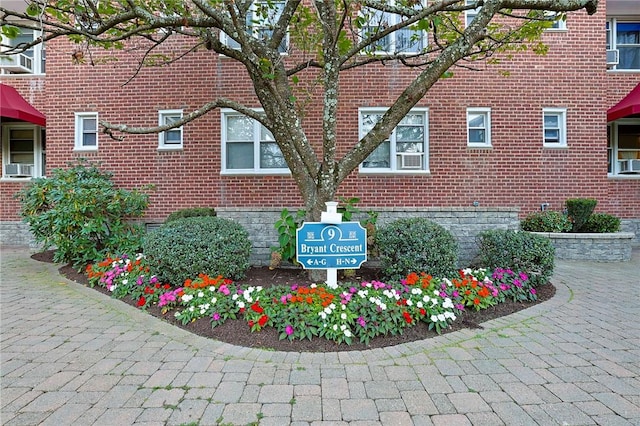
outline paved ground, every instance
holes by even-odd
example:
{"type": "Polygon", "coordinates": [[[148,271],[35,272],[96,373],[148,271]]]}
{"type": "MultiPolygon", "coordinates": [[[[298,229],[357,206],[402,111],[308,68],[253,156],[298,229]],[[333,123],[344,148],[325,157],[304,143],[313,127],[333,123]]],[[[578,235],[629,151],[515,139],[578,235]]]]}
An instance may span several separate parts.
{"type": "Polygon", "coordinates": [[[632,262],[611,264],[559,261],[553,280],[558,289],[554,299],[514,315],[486,323],[485,330],[460,331],[436,338],[390,348],[356,352],[310,354],[246,349],[197,337],[164,323],[129,306],[59,277],[55,266],[30,260],[27,250],[4,247],[1,253],[1,425],[243,425],[258,422],[262,425],[555,425],[640,425],[640,253],[636,250],[632,262]]]}

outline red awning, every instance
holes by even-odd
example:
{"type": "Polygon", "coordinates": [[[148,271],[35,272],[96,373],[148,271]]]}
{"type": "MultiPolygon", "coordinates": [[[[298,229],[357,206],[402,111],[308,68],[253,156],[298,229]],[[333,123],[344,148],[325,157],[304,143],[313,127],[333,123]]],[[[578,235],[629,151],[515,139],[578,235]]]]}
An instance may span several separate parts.
{"type": "Polygon", "coordinates": [[[46,124],[46,119],[44,115],[37,110],[24,99],[13,87],[0,83],[0,118],[9,118],[32,123],[44,127],[46,124]]]}
{"type": "Polygon", "coordinates": [[[618,103],[607,111],[607,121],[610,122],[618,119],[636,115],[640,115],[640,83],[618,103]]]}

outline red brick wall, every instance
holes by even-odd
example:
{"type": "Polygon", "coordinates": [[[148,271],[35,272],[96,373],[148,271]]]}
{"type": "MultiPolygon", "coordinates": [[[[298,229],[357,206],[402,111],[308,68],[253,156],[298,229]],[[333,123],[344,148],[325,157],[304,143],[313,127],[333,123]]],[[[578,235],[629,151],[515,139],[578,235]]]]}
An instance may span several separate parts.
{"type": "MultiPolygon", "coordinates": [[[[455,77],[438,82],[418,106],[429,107],[429,175],[364,175],[355,171],[343,184],[338,195],[361,198],[360,207],[419,206],[470,206],[475,200],[485,207],[521,207],[521,216],[540,208],[540,203],[550,203],[551,209],[561,209],[564,200],[571,197],[593,197],[600,200],[600,209],[627,218],[638,218],[640,180],[614,181],[607,179],[606,110],[638,80],[638,74],[610,75],[606,73],[604,18],[604,10],[589,18],[584,12],[569,15],[566,32],[548,32],[543,36],[550,50],[545,57],[522,53],[496,67],[477,63],[478,70],[454,69],[455,77]],[[567,107],[568,149],[542,148],[542,107],[567,107]],[[466,140],[466,107],[491,107],[492,149],[469,149],[466,140]],[[510,76],[501,76],[499,69],[509,70],[510,76]]],[[[192,206],[232,207],[237,206],[301,206],[302,200],[290,176],[220,176],[220,111],[215,111],[184,127],[184,151],[159,153],[157,135],[127,135],[124,141],[109,140],[103,133],[99,137],[99,151],[91,154],[73,152],[74,112],[98,111],[100,120],[137,126],[156,126],[159,109],[182,109],[190,111],[221,95],[259,107],[242,69],[227,58],[202,50],[171,66],[140,70],[136,78],[127,81],[135,71],[134,59],[138,53],[109,52],[122,57],[116,62],[103,62],[104,54],[94,52],[95,67],[89,64],[73,65],[71,59],[74,47],[60,39],[47,45],[47,104],[40,106],[47,116],[47,167],[64,166],[69,160],[80,156],[103,162],[104,168],[114,172],[117,182],[127,187],[155,184],[147,220],[160,220],[176,209],[192,206]]],[[[338,137],[341,153],[358,139],[358,107],[387,107],[416,72],[399,66],[389,65],[350,71],[342,76],[338,137]]],[[[312,143],[318,148],[321,140],[321,95],[315,94],[303,124],[312,143]]],[[[3,197],[16,185],[3,185],[2,219],[10,218],[13,205],[3,197]]],[[[167,49],[179,51],[178,42],[167,49]]]]}

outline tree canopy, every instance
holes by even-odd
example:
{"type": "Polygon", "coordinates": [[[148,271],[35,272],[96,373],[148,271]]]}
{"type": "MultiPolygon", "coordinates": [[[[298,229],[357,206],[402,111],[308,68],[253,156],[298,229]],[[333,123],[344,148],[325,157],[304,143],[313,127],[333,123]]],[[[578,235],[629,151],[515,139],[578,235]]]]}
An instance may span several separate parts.
{"type": "Polygon", "coordinates": [[[64,36],[89,49],[123,49],[135,39],[145,40],[146,49],[139,66],[156,65],[178,61],[195,50],[208,49],[234,60],[245,68],[264,112],[259,112],[235,99],[218,97],[167,126],[137,128],[122,124],[101,122],[108,132],[141,133],[158,132],[183,125],[217,108],[231,108],[258,121],[272,133],[302,195],[311,218],[318,219],[325,202],[333,199],[340,183],[382,143],[399,123],[439,79],[448,76],[452,67],[473,67],[477,61],[497,62],[496,52],[515,52],[528,49],[544,54],[545,47],[540,40],[541,33],[568,12],[583,9],[590,15],[596,12],[597,0],[332,0],[185,0],[33,0],[22,12],[0,7],[2,33],[7,37],[15,36],[20,28],[43,29],[43,35],[33,42],[14,45],[3,42],[4,53],[16,53],[36,44],[64,36]],[[414,70],[413,79],[370,130],[338,158],[336,147],[337,110],[340,100],[340,74],[351,69],[395,62],[414,70]],[[296,89],[304,78],[312,78],[323,100],[322,150],[314,150],[300,122],[305,106],[296,89]],[[170,57],[158,47],[174,37],[189,41],[182,52],[170,57]]]}

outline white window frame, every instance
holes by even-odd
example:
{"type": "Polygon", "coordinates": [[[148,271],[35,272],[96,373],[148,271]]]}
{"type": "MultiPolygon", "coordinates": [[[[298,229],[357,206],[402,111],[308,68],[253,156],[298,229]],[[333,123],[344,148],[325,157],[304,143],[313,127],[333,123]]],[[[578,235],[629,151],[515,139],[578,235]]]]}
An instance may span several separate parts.
{"type": "MultiPolygon", "coordinates": [[[[619,50],[620,46],[631,46],[638,49],[638,55],[640,55],[640,43],[636,44],[623,44],[621,45],[617,43],[618,24],[631,23],[636,23],[640,24],[640,18],[618,18],[614,17],[612,18],[608,18],[606,24],[607,25],[606,32],[606,50],[619,50]]],[[[609,67],[608,69],[625,72],[636,72],[640,71],[640,68],[620,68],[620,58],[622,57],[618,52],[618,63],[609,67]]]]}
{"type": "MultiPolygon", "coordinates": [[[[37,125],[22,123],[11,123],[11,124],[2,125],[2,174],[2,180],[28,180],[35,177],[40,177],[44,176],[45,162],[45,153],[43,137],[43,128],[37,125]],[[10,134],[13,129],[22,130],[33,130],[33,167],[31,176],[23,177],[8,176],[5,172],[5,166],[11,162],[10,143],[10,134]]],[[[21,164],[28,164],[26,163],[18,163],[21,164]]]]}
{"type": "MultiPolygon", "coordinates": [[[[158,148],[160,150],[178,150],[183,149],[183,143],[184,137],[183,126],[182,126],[158,133],[158,139],[159,143],[158,148]],[[179,134],[179,142],[167,142],[167,133],[175,134],[179,134]]],[[[183,109],[172,109],[170,110],[159,110],[158,115],[158,125],[161,126],[169,124],[167,119],[172,118],[179,120],[183,118],[183,109]]]]}
{"type": "MultiPolygon", "coordinates": [[[[359,166],[359,172],[363,174],[429,174],[429,108],[425,107],[417,107],[410,110],[408,114],[419,114],[424,116],[423,127],[424,125],[423,134],[424,135],[422,157],[422,168],[411,168],[403,169],[397,165],[401,160],[402,153],[397,152],[396,126],[392,132],[388,139],[390,145],[389,156],[389,161],[390,167],[364,167],[362,162],[359,166]]],[[[363,128],[363,114],[384,114],[389,108],[369,107],[363,107],[358,109],[358,121],[359,137],[362,138],[365,136],[363,128]]]]}
{"type": "Polygon", "coordinates": [[[75,113],[75,141],[74,150],[79,151],[97,151],[99,144],[99,131],[98,112],[82,112],[80,113],[75,113]],[[96,123],[96,129],[93,131],[85,131],[85,120],[89,119],[95,119],[96,123]],[[84,134],[95,134],[96,145],[85,145],[84,134]]]}
{"type": "Polygon", "coordinates": [[[551,17],[556,16],[556,18],[552,23],[550,27],[545,29],[545,31],[565,31],[567,30],[566,23],[566,19],[562,19],[562,14],[551,11],[546,11],[544,16],[551,17]]]}
{"type": "MultiPolygon", "coordinates": [[[[465,27],[466,29],[469,25],[477,15],[481,9],[481,7],[476,7],[475,9],[467,10],[465,10],[465,27]]],[[[476,0],[465,0],[465,5],[467,6],[476,4],[479,2],[476,0]]]]}
{"type": "MultiPolygon", "coordinates": [[[[291,173],[288,167],[284,168],[261,168],[260,165],[261,131],[263,127],[261,123],[254,119],[247,117],[251,120],[253,127],[253,168],[227,168],[227,144],[232,142],[227,142],[227,118],[232,116],[241,117],[246,117],[246,116],[232,109],[222,109],[221,120],[221,174],[226,175],[290,175],[291,173]]],[[[263,112],[263,109],[255,109],[256,112],[263,112]]]]}
{"type": "MultiPolygon", "coordinates": [[[[410,25],[399,30],[393,32],[386,36],[389,41],[387,49],[378,49],[376,44],[375,48],[370,46],[366,49],[367,53],[374,54],[392,54],[411,55],[416,54],[423,50],[428,43],[427,32],[420,30],[412,30],[410,25]],[[399,34],[404,31],[407,31],[418,34],[421,39],[421,43],[416,43],[418,47],[411,46],[411,48],[407,50],[397,51],[396,47],[399,34]]],[[[376,10],[373,17],[369,21],[368,25],[361,30],[365,31],[370,28],[378,28],[380,23],[384,23],[387,26],[397,25],[401,20],[401,16],[396,14],[388,13],[384,13],[376,10]],[[389,21],[382,21],[383,17],[387,17],[389,21]]],[[[424,5],[424,0],[420,0],[417,5],[424,5]]],[[[391,5],[395,4],[395,0],[389,0],[391,5]]],[[[364,38],[368,37],[365,33],[360,35],[364,38]]]]}
{"type": "Polygon", "coordinates": [[[543,146],[547,148],[563,148],[567,147],[567,108],[543,108],[542,113],[542,130],[543,146]],[[558,119],[558,142],[548,142],[546,136],[546,130],[553,130],[546,127],[545,117],[548,116],[556,116],[558,119]]]}
{"type": "Polygon", "coordinates": [[[468,147],[477,148],[492,148],[491,127],[491,108],[485,107],[469,107],[466,112],[467,144],[468,147]],[[485,138],[485,142],[471,142],[470,131],[474,129],[479,129],[484,130],[485,138]],[[471,115],[483,115],[485,118],[485,127],[470,127],[470,121],[471,115]]]}
{"type": "MultiPolygon", "coordinates": [[[[246,27],[251,29],[251,33],[252,37],[258,38],[260,29],[267,29],[268,25],[264,23],[272,24],[272,22],[268,20],[258,23],[251,21],[257,8],[257,4],[264,3],[268,3],[265,1],[254,1],[247,15],[247,20],[246,27]]],[[[231,48],[238,50],[241,49],[237,42],[230,37],[225,33],[221,31],[220,36],[221,42],[231,48]]],[[[289,34],[288,30],[282,43],[278,49],[281,55],[287,55],[290,46],[289,39],[289,34]]],[[[275,0],[274,3],[280,3],[284,4],[286,0],[275,0]]],[[[280,16],[274,17],[273,22],[274,24],[279,17],[280,16]]]]}
{"type": "Polygon", "coordinates": [[[607,146],[608,154],[608,176],[612,177],[630,179],[640,179],[640,174],[636,173],[621,173],[619,161],[634,159],[640,161],[640,158],[633,158],[633,152],[636,151],[635,157],[640,157],[640,150],[626,149],[620,149],[618,139],[619,131],[617,127],[627,125],[640,126],[640,119],[634,118],[624,118],[608,124],[608,142],[607,146]],[[620,153],[623,153],[627,152],[631,154],[622,154],[623,156],[628,158],[619,159],[620,153]]]}
{"type": "MultiPolygon", "coordinates": [[[[13,54],[2,57],[1,52],[0,53],[0,73],[5,74],[33,74],[40,75],[45,74],[45,68],[46,52],[44,43],[40,43],[19,54],[13,54]],[[26,56],[30,58],[31,66],[30,72],[26,72],[6,71],[5,66],[18,63],[22,60],[18,57],[21,55],[26,56]]],[[[0,34],[0,40],[3,45],[15,45],[15,39],[11,39],[0,34]]],[[[33,30],[20,28],[21,33],[26,30],[33,31],[32,40],[38,39],[42,34],[42,30],[33,30]]],[[[3,50],[7,50],[9,48],[3,48],[3,50]]]]}

